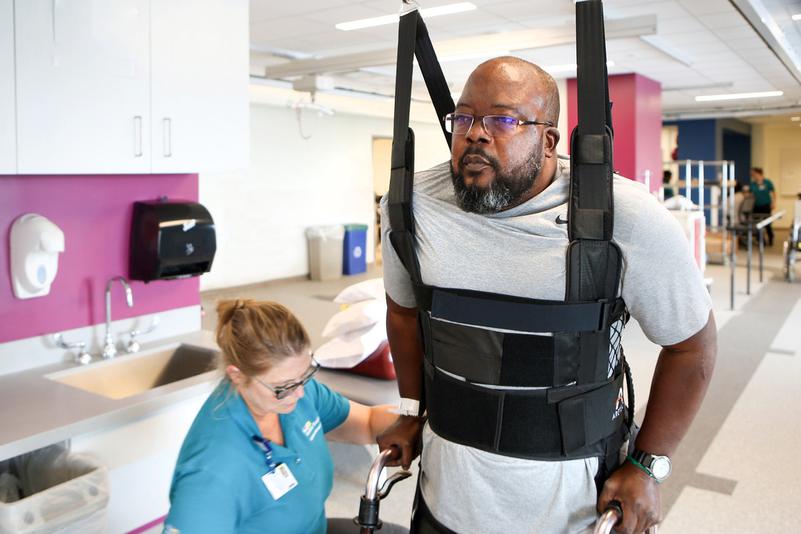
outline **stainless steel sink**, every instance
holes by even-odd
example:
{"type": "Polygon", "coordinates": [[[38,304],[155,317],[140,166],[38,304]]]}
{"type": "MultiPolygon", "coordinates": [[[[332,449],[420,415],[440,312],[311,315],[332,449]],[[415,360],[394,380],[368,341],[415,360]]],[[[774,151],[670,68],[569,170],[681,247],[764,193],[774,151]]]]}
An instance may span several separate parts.
{"type": "Polygon", "coordinates": [[[213,350],[184,344],[180,344],[132,355],[120,355],[113,359],[47,375],[49,379],[108,398],[121,399],[188,378],[202,374],[215,369],[218,352],[213,350]]]}

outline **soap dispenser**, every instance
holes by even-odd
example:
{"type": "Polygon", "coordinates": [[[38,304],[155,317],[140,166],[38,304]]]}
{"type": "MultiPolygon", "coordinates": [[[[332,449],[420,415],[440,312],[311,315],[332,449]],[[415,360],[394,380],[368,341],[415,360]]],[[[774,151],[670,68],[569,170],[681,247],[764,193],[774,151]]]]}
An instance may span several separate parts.
{"type": "Polygon", "coordinates": [[[47,295],[58,271],[58,254],[65,251],[65,239],[63,231],[52,222],[43,216],[29,212],[17,218],[12,225],[10,233],[10,256],[12,285],[15,296],[19,299],[28,299],[47,295]]]}

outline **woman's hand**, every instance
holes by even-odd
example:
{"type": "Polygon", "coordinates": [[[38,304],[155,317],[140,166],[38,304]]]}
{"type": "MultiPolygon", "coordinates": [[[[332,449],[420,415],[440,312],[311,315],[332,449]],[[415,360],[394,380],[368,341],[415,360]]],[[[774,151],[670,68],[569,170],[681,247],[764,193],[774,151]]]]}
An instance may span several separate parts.
{"type": "Polygon", "coordinates": [[[401,466],[405,469],[409,469],[413,460],[420,454],[422,439],[422,432],[425,419],[421,417],[409,416],[400,416],[397,420],[378,436],[377,441],[381,451],[394,446],[401,452],[401,457],[388,462],[387,466],[401,466]]]}

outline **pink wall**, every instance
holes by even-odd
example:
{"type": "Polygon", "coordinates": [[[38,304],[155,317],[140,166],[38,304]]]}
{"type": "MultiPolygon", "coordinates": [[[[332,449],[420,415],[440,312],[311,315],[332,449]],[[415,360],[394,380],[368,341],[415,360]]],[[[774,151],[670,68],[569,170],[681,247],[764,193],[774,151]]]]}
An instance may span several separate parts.
{"type": "MultiPolygon", "coordinates": [[[[661,83],[637,74],[611,75],[609,81],[610,98],[612,102],[613,124],[615,132],[614,145],[614,163],[616,171],[628,178],[644,183],[646,168],[651,172],[651,191],[657,190],[661,182],[662,169],[660,148],[662,119],[661,98],[661,83]]],[[[571,78],[568,82],[568,128],[571,133],[578,120],[576,92],[576,80],[571,78]]]]}
{"type": "MultiPolygon", "coordinates": [[[[0,343],[104,322],[104,290],[107,279],[118,275],[127,276],[130,223],[133,201],[155,199],[159,197],[198,201],[198,177],[194,174],[184,175],[45,176],[0,176],[0,295],[0,343]],[[60,254],[58,273],[48,296],[24,300],[15,299],[10,278],[9,244],[11,223],[19,216],[30,211],[45,216],[61,228],[65,235],[65,252],[60,254]]],[[[199,278],[145,283],[132,281],[134,308],[128,308],[125,304],[120,283],[113,288],[113,312],[116,319],[199,304],[199,278]]]]}

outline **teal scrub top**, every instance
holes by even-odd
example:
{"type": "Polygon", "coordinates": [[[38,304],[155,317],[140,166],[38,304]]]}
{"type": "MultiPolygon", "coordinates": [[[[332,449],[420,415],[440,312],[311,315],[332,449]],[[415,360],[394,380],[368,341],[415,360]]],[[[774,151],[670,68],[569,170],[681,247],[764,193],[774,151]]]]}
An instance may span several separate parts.
{"type": "Polygon", "coordinates": [[[755,206],[768,206],[772,203],[771,192],[774,191],[774,187],[772,183],[769,179],[765,178],[760,186],[756,181],[750,181],[749,189],[754,195],[754,202],[755,206]]]}
{"type": "Polygon", "coordinates": [[[274,462],[288,466],[299,484],[278,500],[273,499],[261,479],[268,471],[264,452],[252,441],[252,436],[261,434],[245,403],[232,387],[228,379],[224,379],[203,405],[185,439],[179,455],[170,490],[171,507],[165,523],[165,533],[171,527],[185,534],[267,533],[298,534],[326,533],[324,504],[333,486],[333,464],[324,434],[342,424],[349,414],[349,403],[347,399],[314,380],[306,384],[304,397],[299,400],[293,412],[278,415],[286,445],[271,444],[274,462]]]}

